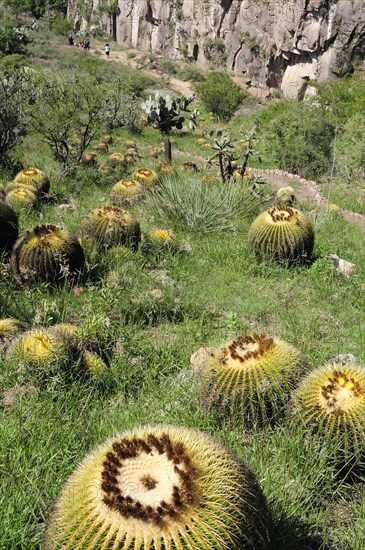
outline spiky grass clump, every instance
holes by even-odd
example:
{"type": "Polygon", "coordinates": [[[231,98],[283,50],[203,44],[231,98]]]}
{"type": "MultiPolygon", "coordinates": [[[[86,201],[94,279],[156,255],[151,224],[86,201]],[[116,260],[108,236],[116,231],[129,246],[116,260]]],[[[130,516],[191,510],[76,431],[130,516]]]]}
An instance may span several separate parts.
{"type": "Polygon", "coordinates": [[[20,186],[11,190],[6,195],[6,200],[11,206],[16,211],[24,209],[32,209],[37,205],[38,199],[35,189],[28,186],[20,186]]]}
{"type": "Polygon", "coordinates": [[[208,409],[215,408],[240,414],[247,423],[254,421],[266,422],[280,415],[283,408],[289,400],[290,394],[302,374],[307,371],[308,365],[303,355],[294,347],[287,342],[269,337],[264,334],[243,335],[225,344],[216,350],[211,358],[200,369],[202,402],[208,409]]]}
{"type": "Polygon", "coordinates": [[[169,226],[179,226],[188,231],[213,232],[233,230],[237,221],[243,219],[257,211],[258,200],[251,194],[250,190],[239,184],[232,182],[223,183],[219,181],[214,185],[204,182],[193,177],[181,176],[166,176],[160,180],[160,184],[156,190],[152,189],[146,198],[146,206],[153,216],[160,223],[169,226]]]}
{"type": "Polygon", "coordinates": [[[40,282],[45,282],[56,283],[66,279],[71,280],[78,276],[82,270],[84,265],[84,251],[78,240],[66,229],[50,224],[42,224],[31,230],[28,230],[19,237],[14,247],[11,258],[11,263],[14,273],[21,284],[26,285],[34,284],[40,282]]]}
{"type": "Polygon", "coordinates": [[[0,339],[4,339],[11,338],[16,335],[23,331],[25,327],[25,324],[18,320],[10,318],[6,318],[4,319],[0,319],[0,339]]]}
{"type": "Polygon", "coordinates": [[[134,200],[139,199],[143,195],[144,189],[141,183],[136,180],[130,179],[122,179],[114,185],[111,191],[111,199],[112,205],[116,206],[120,206],[134,201],[134,200]]]}
{"type": "Polygon", "coordinates": [[[295,197],[294,190],[291,186],[290,186],[279,188],[276,194],[278,200],[281,205],[287,206],[291,206],[295,200],[295,197]]]}
{"type": "Polygon", "coordinates": [[[260,214],[254,221],[249,229],[248,238],[249,247],[254,251],[260,260],[285,262],[302,261],[310,258],[312,254],[314,243],[314,231],[310,220],[301,212],[295,208],[278,206],[260,214]]]}
{"type": "Polygon", "coordinates": [[[30,185],[34,186],[38,191],[44,193],[48,193],[50,189],[50,181],[47,175],[43,172],[36,168],[30,167],[25,169],[18,173],[14,179],[15,182],[21,182],[30,185]]]}
{"type": "Polygon", "coordinates": [[[87,239],[91,239],[99,248],[123,245],[130,246],[133,250],[137,249],[140,238],[140,227],[138,222],[126,211],[120,208],[112,206],[106,206],[93,210],[81,219],[80,225],[80,229],[82,237],[87,239]]]}
{"type": "Polygon", "coordinates": [[[144,186],[149,187],[155,184],[158,180],[158,176],[156,172],[152,170],[146,168],[142,168],[133,173],[132,178],[135,179],[144,185],[144,186]]]}
{"type": "Polygon", "coordinates": [[[124,433],[108,441],[89,454],[69,479],[62,492],[48,526],[45,543],[45,550],[84,548],[109,548],[154,550],[187,548],[196,550],[209,548],[214,550],[269,549],[269,515],[264,497],[254,476],[242,462],[213,438],[196,430],[176,426],[162,425],[141,427],[124,433]]]}
{"type": "Polygon", "coordinates": [[[18,237],[18,218],[15,212],[11,207],[11,206],[0,200],[0,255],[11,250],[18,237]]]}
{"type": "Polygon", "coordinates": [[[347,460],[365,458],[365,367],[357,365],[341,365],[328,364],[314,370],[303,379],[293,398],[293,409],[295,417],[302,425],[311,427],[320,437],[329,442],[337,441],[344,456],[347,460]]]}

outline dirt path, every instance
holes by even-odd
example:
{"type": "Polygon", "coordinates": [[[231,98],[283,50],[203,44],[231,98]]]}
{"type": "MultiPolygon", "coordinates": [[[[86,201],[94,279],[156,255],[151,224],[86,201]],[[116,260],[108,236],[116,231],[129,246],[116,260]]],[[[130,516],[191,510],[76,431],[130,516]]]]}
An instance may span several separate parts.
{"type": "MultiPolygon", "coordinates": [[[[167,74],[157,70],[145,68],[141,69],[140,65],[142,58],[150,54],[147,52],[136,50],[129,50],[127,51],[111,51],[110,56],[110,60],[120,62],[129,67],[135,69],[137,69],[144,74],[156,79],[163,77],[169,77],[169,87],[176,92],[185,96],[191,95],[194,93],[190,82],[181,80],[175,77],[170,77],[167,74]]],[[[92,48],[91,52],[95,54],[97,52],[98,57],[101,55],[105,56],[103,47],[99,46],[96,48],[92,48]]]]}

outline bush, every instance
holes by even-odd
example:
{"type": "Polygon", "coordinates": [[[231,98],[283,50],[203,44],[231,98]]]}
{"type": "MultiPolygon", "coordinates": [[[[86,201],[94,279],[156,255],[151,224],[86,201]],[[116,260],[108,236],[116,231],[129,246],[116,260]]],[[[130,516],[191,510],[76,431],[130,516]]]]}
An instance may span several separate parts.
{"type": "Polygon", "coordinates": [[[330,166],[332,154],[332,142],[334,135],[334,126],[322,110],[302,102],[280,102],[272,105],[263,111],[258,120],[258,129],[262,138],[262,148],[260,152],[276,166],[310,179],[319,177],[327,172],[330,166]]]}
{"type": "Polygon", "coordinates": [[[60,14],[55,17],[51,24],[51,30],[57,34],[60,35],[65,35],[69,33],[69,32],[73,30],[73,23],[64,16],[65,15],[60,14]]]}
{"type": "Polygon", "coordinates": [[[189,81],[189,80],[197,82],[202,82],[204,79],[204,77],[199,69],[194,65],[188,65],[184,67],[180,69],[179,69],[177,73],[179,78],[184,81],[189,81]]]}
{"type": "Polygon", "coordinates": [[[9,27],[4,26],[0,28],[0,53],[7,55],[12,54],[17,54],[24,53],[25,49],[24,48],[29,42],[27,35],[23,29],[9,26],[9,27]]]}
{"type": "Polygon", "coordinates": [[[227,120],[231,118],[236,110],[240,105],[247,94],[225,73],[221,72],[211,72],[203,82],[196,84],[196,90],[208,111],[212,112],[217,116],[224,120],[227,120]]]}

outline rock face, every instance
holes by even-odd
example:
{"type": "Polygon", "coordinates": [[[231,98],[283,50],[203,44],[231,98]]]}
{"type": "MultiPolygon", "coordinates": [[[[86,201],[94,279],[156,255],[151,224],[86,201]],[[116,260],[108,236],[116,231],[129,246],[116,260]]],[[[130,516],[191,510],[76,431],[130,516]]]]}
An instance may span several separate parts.
{"type": "Polygon", "coordinates": [[[78,28],[83,28],[95,18],[101,6],[109,4],[109,10],[104,11],[104,20],[117,41],[126,46],[165,54],[172,58],[194,60],[199,67],[221,66],[238,73],[244,72],[252,79],[271,87],[281,88],[286,97],[302,97],[310,79],[322,81],[333,75],[341,75],[351,62],[361,63],[365,56],[365,0],[139,0],[91,1],[69,0],[69,17],[74,19],[78,28]],[[75,5],[88,4],[88,11],[81,12],[75,5]]]}

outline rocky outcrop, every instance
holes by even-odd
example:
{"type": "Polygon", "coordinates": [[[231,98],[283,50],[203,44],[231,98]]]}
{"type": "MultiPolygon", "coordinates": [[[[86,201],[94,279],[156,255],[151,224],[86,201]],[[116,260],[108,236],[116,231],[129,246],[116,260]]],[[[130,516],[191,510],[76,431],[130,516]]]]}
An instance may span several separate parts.
{"type": "MultiPolygon", "coordinates": [[[[365,4],[363,0],[169,0],[91,0],[80,4],[87,4],[89,9],[89,20],[95,19],[100,7],[104,5],[105,21],[111,31],[113,26],[117,41],[129,47],[164,53],[173,58],[187,58],[196,62],[199,67],[223,66],[237,73],[246,73],[251,78],[270,87],[281,88],[286,97],[302,97],[310,80],[322,81],[347,70],[350,63],[360,63],[364,60],[365,32],[365,4]]],[[[85,27],[86,23],[85,17],[77,7],[79,0],[70,0],[68,12],[78,26],[85,27]]]]}

